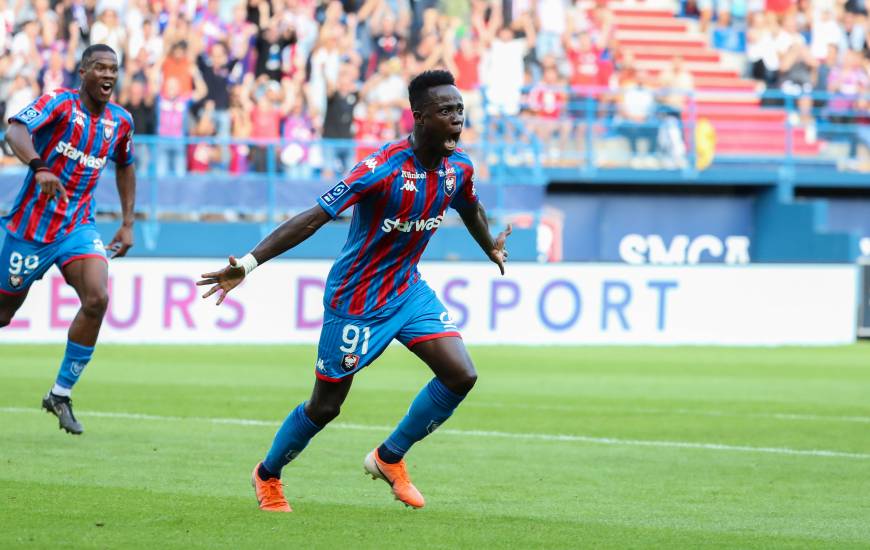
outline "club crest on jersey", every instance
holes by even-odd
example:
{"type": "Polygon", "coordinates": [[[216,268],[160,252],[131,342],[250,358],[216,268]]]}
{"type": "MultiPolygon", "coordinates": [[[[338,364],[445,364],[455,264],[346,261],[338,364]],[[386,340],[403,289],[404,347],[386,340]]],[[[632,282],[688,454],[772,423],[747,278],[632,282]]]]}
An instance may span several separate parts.
{"type": "Polygon", "coordinates": [[[448,196],[452,196],[455,190],[456,186],[456,180],[455,175],[451,174],[446,176],[444,184],[445,188],[445,191],[448,196]]]}
{"type": "Polygon", "coordinates": [[[104,124],[103,128],[103,132],[104,138],[109,141],[112,137],[114,132],[114,128],[110,126],[104,124]]]}
{"type": "Polygon", "coordinates": [[[9,283],[10,287],[16,289],[20,287],[23,281],[23,278],[19,275],[10,275],[9,278],[9,283]]]}
{"type": "Polygon", "coordinates": [[[348,191],[350,187],[343,181],[341,181],[331,189],[322,195],[321,194],[321,199],[328,205],[330,205],[338,199],[348,191]]]}
{"type": "Polygon", "coordinates": [[[342,369],[346,372],[350,372],[357,368],[360,359],[358,355],[352,354],[345,354],[342,359],[341,365],[342,369]]]}

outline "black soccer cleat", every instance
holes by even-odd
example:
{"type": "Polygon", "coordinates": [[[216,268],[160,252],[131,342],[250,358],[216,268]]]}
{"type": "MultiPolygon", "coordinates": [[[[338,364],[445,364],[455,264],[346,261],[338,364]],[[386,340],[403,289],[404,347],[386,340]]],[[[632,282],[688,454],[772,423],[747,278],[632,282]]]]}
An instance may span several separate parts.
{"type": "Polygon", "coordinates": [[[48,412],[55,415],[59,421],[59,428],[71,434],[78,435],[83,433],[83,427],[76,419],[73,412],[71,398],[64,396],[59,396],[49,392],[44,397],[42,401],[42,408],[48,412]]]}

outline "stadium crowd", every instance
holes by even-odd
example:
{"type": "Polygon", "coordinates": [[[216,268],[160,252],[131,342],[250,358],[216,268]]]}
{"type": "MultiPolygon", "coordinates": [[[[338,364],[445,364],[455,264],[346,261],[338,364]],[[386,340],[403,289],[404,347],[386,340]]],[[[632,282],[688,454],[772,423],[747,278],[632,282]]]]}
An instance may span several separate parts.
{"type": "MultiPolygon", "coordinates": [[[[473,149],[483,131],[494,130],[507,142],[535,138],[544,146],[544,157],[558,163],[560,146],[584,139],[579,129],[590,115],[611,117],[615,132],[627,138],[631,151],[637,154],[639,141],[648,141],[647,151],[667,149],[684,155],[679,120],[694,79],[679,59],[657,76],[634,68],[631,57],[614,39],[612,12],[603,0],[0,0],[0,107],[5,119],[47,90],[77,86],[76,62],[82,50],[91,43],[107,43],[118,52],[122,66],[116,100],[132,113],[139,135],[160,135],[160,141],[138,149],[139,156],[154,163],[158,175],[208,171],[218,166],[233,173],[267,170],[270,162],[268,141],[284,138],[273,162],[301,178],[317,172],[326,177],[342,171],[378,143],[408,133],[413,121],[406,99],[408,77],[435,66],[452,70],[467,104],[468,119],[463,141],[473,149]],[[320,138],[348,141],[336,148],[317,146],[320,138]]],[[[696,15],[717,47],[746,52],[749,74],[800,98],[802,118],[813,116],[807,90],[831,90],[844,100],[830,103],[829,109],[867,107],[856,98],[868,88],[866,14],[862,0],[808,2],[781,0],[691,0],[683,5],[684,15],[696,15]]]]}

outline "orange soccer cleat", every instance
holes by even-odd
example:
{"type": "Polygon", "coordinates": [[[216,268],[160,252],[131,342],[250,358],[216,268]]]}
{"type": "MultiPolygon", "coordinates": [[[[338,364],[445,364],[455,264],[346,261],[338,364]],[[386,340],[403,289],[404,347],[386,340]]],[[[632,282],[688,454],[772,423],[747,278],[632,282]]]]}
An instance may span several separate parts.
{"type": "Polygon", "coordinates": [[[252,485],[254,488],[257,501],[261,510],[273,512],[293,512],[283,493],[283,488],[280,479],[274,478],[264,481],[259,477],[258,472],[260,464],[258,463],[255,467],[252,473],[252,485]]]}
{"type": "Polygon", "coordinates": [[[406,464],[404,460],[394,464],[385,463],[378,457],[377,448],[367,455],[364,461],[364,470],[375,479],[379,478],[389,483],[396,499],[413,508],[422,508],[425,504],[424,498],[417,488],[411,482],[406,468],[406,464]]]}

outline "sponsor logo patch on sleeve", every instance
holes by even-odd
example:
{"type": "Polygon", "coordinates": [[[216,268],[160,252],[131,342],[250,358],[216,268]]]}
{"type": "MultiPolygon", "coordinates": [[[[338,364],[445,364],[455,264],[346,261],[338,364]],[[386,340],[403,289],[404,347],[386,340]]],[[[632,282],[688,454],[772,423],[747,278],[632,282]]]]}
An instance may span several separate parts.
{"type": "Polygon", "coordinates": [[[28,107],[20,113],[16,118],[26,123],[34,120],[40,116],[40,112],[36,109],[32,107],[28,107]]]}
{"type": "Polygon", "coordinates": [[[325,204],[330,205],[332,204],[349,190],[349,186],[343,181],[338,182],[333,188],[321,195],[321,198],[325,204]]]}

